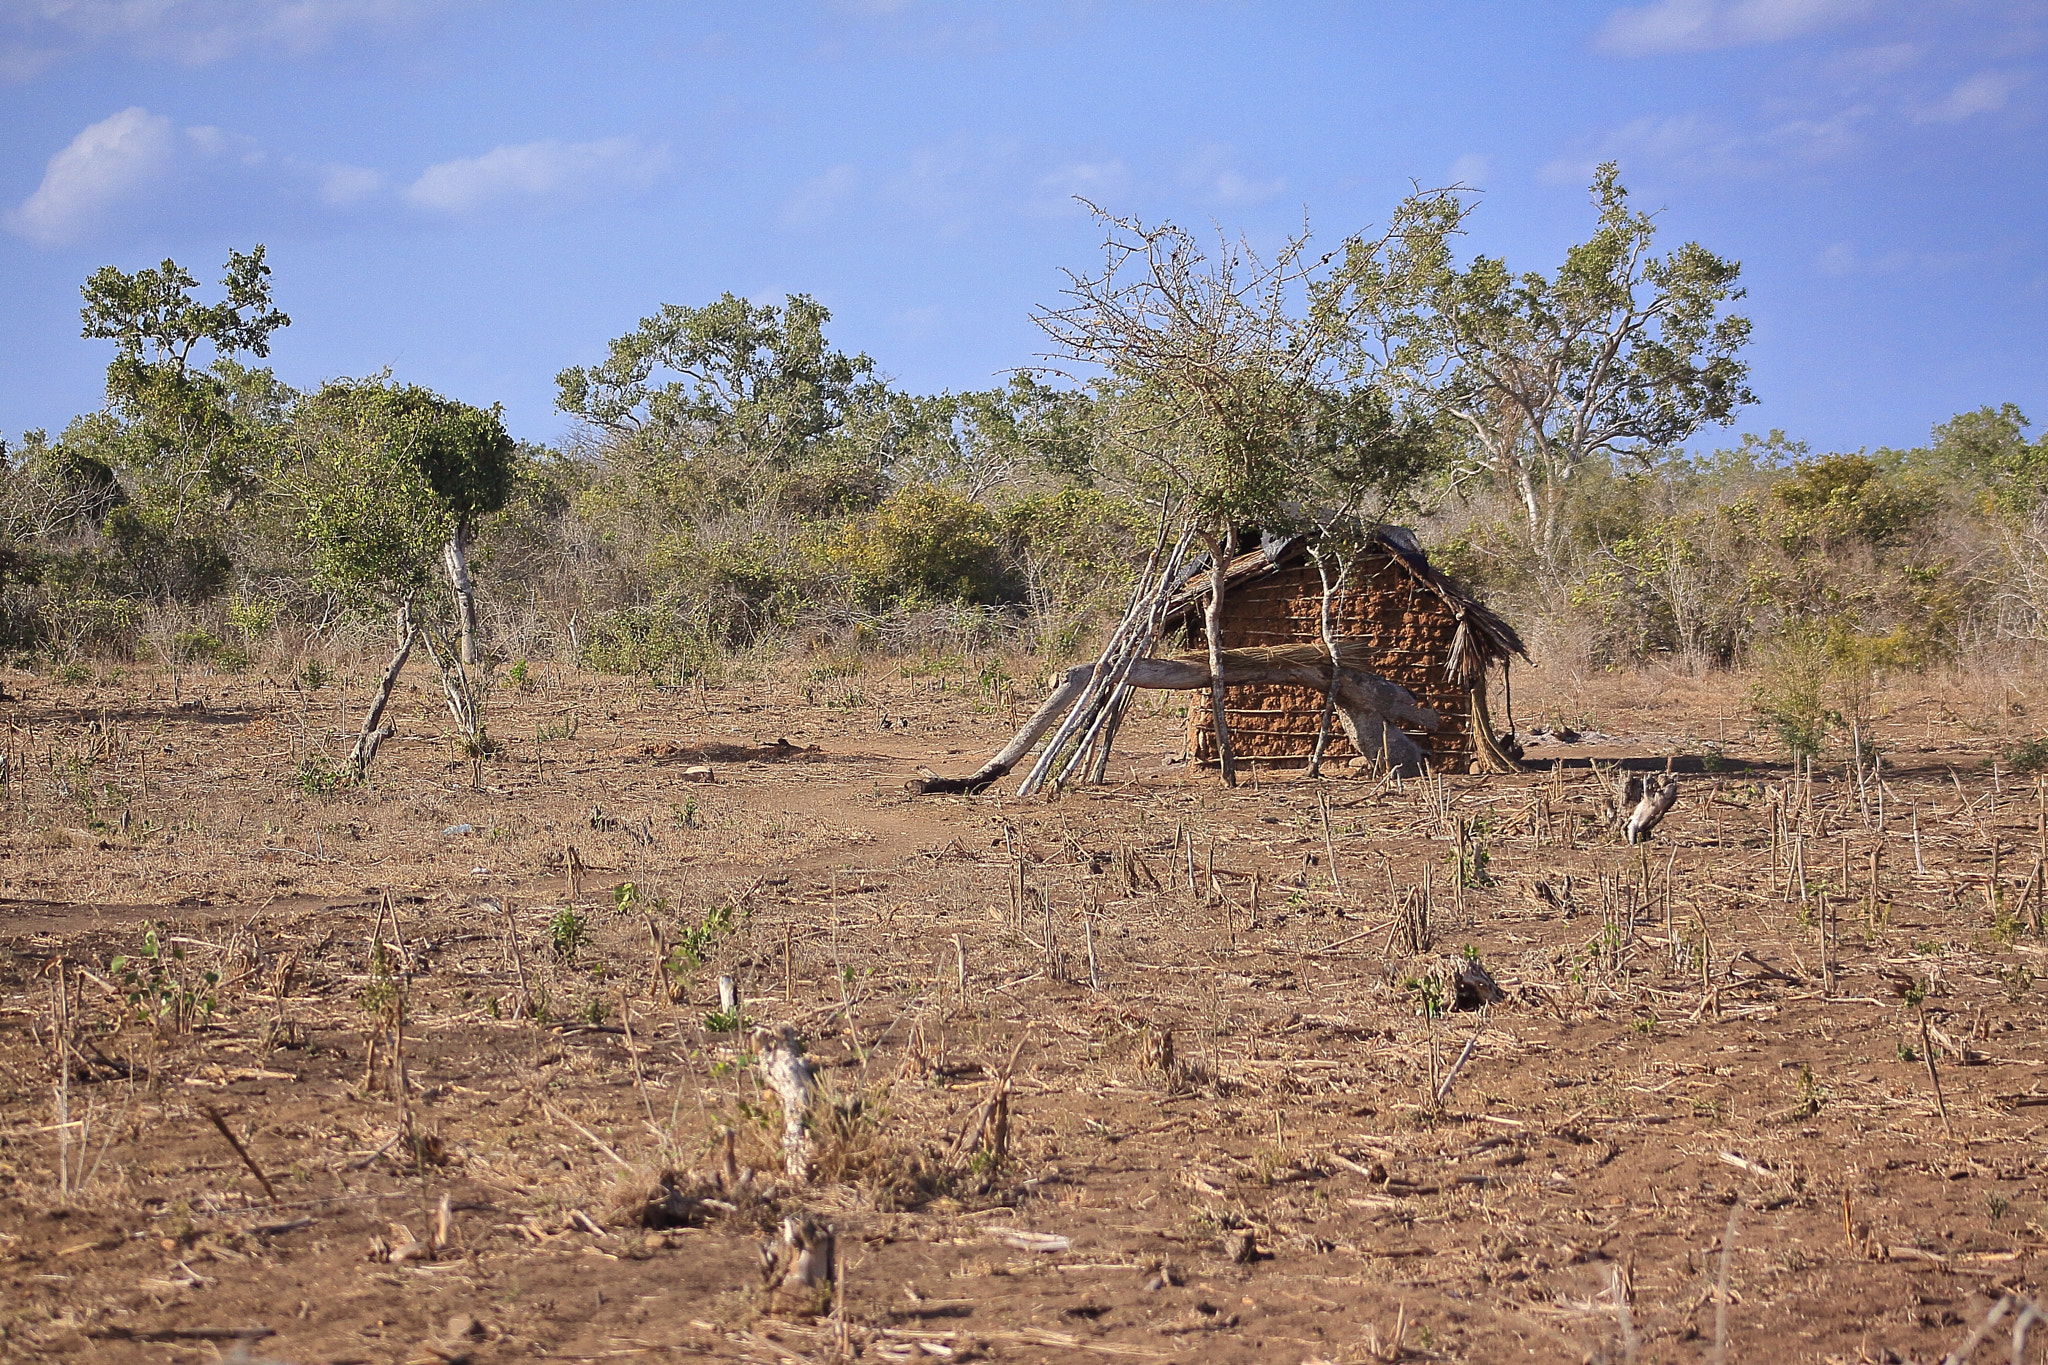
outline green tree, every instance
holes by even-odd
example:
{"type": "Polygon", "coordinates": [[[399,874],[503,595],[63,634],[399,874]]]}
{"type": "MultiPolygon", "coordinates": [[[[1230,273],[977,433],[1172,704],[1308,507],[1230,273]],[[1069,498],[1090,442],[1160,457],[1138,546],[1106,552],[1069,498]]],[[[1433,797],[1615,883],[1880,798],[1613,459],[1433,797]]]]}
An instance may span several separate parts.
{"type": "Polygon", "coordinates": [[[278,470],[278,484],[292,505],[294,524],[313,548],[321,574],[347,595],[399,603],[401,641],[350,763],[359,778],[375,753],[377,722],[415,639],[414,598],[430,583],[438,559],[454,600],[457,641],[446,646],[431,625],[425,629],[430,650],[440,666],[451,713],[466,733],[473,756],[484,752],[482,677],[476,666],[474,590],[468,568],[468,549],[478,518],[502,509],[514,489],[518,449],[504,430],[499,409],[484,410],[441,397],[425,389],[381,379],[331,382],[302,403],[294,414],[292,438],[278,470]]]}
{"type": "Polygon", "coordinates": [[[1599,223],[1588,241],[1570,248],[1556,274],[1512,273],[1502,259],[1479,256],[1461,270],[1452,259],[1451,239],[1462,231],[1467,208],[1454,191],[1418,192],[1396,210],[1393,231],[1377,241],[1354,240],[1318,300],[1319,312],[1351,335],[1351,372],[1376,374],[1401,399],[1430,408],[1463,437],[1470,466],[1506,484],[1521,505],[1529,543],[1546,569],[1556,569],[1567,495],[1574,477],[1591,460],[1673,447],[1753,401],[1740,351],[1750,335],[1749,321],[1724,309],[1742,296],[1738,265],[1691,242],[1664,256],[1654,255],[1655,219],[1630,208],[1614,162],[1600,166],[1591,188],[1599,223]]]}
{"type": "Polygon", "coordinates": [[[1930,454],[1937,468],[1988,494],[1994,505],[2005,514],[2025,514],[2048,497],[2048,433],[2030,444],[2025,436],[2031,423],[2017,406],[2008,402],[1995,408],[1989,405],[1958,415],[1934,428],[1930,454]]]}
{"type": "Polygon", "coordinates": [[[766,500],[790,511],[810,515],[872,504],[878,498],[892,445],[920,416],[894,401],[866,355],[849,355],[828,345],[823,332],[831,313],[806,295],[791,295],[783,306],[757,305],[730,293],[702,308],[666,304],[631,333],[611,341],[607,359],[597,366],[565,368],[557,377],[559,409],[609,434],[615,451],[637,464],[660,495],[672,503],[734,507],[766,500]]]}
{"type": "Polygon", "coordinates": [[[264,247],[245,253],[231,250],[221,283],[227,297],[210,305],[194,298],[197,281],[173,260],[129,274],[109,265],[95,272],[83,286],[83,336],[114,341],[117,350],[105,377],[108,409],[116,424],[104,433],[138,480],[147,514],[170,536],[182,535],[208,502],[228,510],[260,481],[268,437],[276,428],[247,402],[252,391],[274,384],[267,371],[248,371],[232,359],[240,353],[267,358],[272,334],[291,320],[272,305],[264,247]],[[200,368],[201,349],[212,351],[214,363],[200,368]]]}

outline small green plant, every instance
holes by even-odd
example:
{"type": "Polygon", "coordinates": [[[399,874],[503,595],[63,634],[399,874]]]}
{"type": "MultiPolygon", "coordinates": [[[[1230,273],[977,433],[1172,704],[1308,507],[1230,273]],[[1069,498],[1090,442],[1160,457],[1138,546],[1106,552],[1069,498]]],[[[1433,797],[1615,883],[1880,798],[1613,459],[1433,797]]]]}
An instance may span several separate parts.
{"type": "Polygon", "coordinates": [[[388,1020],[394,1012],[402,1009],[402,983],[393,975],[390,951],[380,936],[373,943],[370,964],[370,981],[357,996],[357,1003],[364,1013],[380,1020],[388,1020]]]}
{"type": "Polygon", "coordinates": [[[2031,989],[2035,979],[2033,973],[2025,965],[2017,964],[2008,969],[2002,969],[1997,977],[2004,989],[2008,1003],[2019,1004],[2031,989]]]}
{"type": "Polygon", "coordinates": [[[74,662],[65,662],[57,667],[52,675],[56,681],[67,684],[76,685],[90,683],[93,679],[93,671],[84,665],[74,662]]]}
{"type": "Polygon", "coordinates": [[[732,930],[735,922],[733,904],[726,902],[709,909],[697,925],[683,928],[671,950],[675,961],[671,970],[685,970],[701,966],[718,939],[732,930]]]}
{"type": "Polygon", "coordinates": [[[1646,1011],[1632,1025],[1634,1031],[1650,1036],[1654,1035],[1659,1022],[1658,1016],[1652,1011],[1646,1011]]]}
{"type": "Polygon", "coordinates": [[[300,683],[307,691],[316,692],[331,682],[334,675],[320,659],[308,657],[300,668],[297,676],[300,683]]]}
{"type": "Polygon", "coordinates": [[[385,1016],[398,1001],[400,994],[400,984],[386,972],[379,971],[357,996],[358,1007],[367,1015],[377,1018],[385,1016]]]}
{"type": "Polygon", "coordinates": [[[1802,1064],[1799,1069],[1797,1083],[1799,1090],[1799,1102],[1795,1110],[1800,1117],[1811,1118],[1817,1116],[1825,1103],[1832,1098],[1832,1091],[1819,1083],[1809,1065],[1802,1064]]]}
{"type": "Polygon", "coordinates": [[[1452,854],[1461,886],[1467,889],[1483,889],[1495,885],[1489,871],[1490,853],[1485,841],[1469,837],[1461,848],[1455,849],[1452,854]]]}
{"type": "Polygon", "coordinates": [[[1910,1064],[1920,1062],[1918,1050],[1908,1043],[1901,1041],[1896,1046],[1896,1055],[1901,1062],[1910,1064]]]}
{"type": "Polygon", "coordinates": [[[166,950],[158,925],[146,924],[142,944],[135,956],[117,955],[108,963],[140,1020],[161,1029],[188,1031],[196,1021],[209,1021],[218,1003],[214,994],[220,980],[218,972],[207,968],[193,977],[186,963],[184,946],[173,942],[166,950]]]}
{"type": "Polygon", "coordinates": [[[1987,1211],[1992,1221],[1997,1221],[2002,1219],[2010,1207],[2010,1202],[2008,1198],[1995,1192],[1987,1196],[1987,1211]]]}
{"type": "Polygon", "coordinates": [[[729,1011],[721,1010],[707,1013],[704,1019],[704,1026],[707,1031],[714,1033],[737,1033],[742,1027],[741,1013],[737,1008],[729,1011]]]}
{"type": "Polygon", "coordinates": [[[1999,757],[1999,761],[2006,771],[2016,774],[2032,774],[2048,771],[2048,736],[2043,736],[2007,748],[1999,757]]]}
{"type": "Polygon", "coordinates": [[[671,807],[675,822],[680,826],[687,829],[702,828],[699,808],[694,797],[687,797],[683,805],[671,807]]]}
{"type": "Polygon", "coordinates": [[[532,689],[528,660],[520,659],[511,664],[507,671],[507,679],[513,689],[524,692],[532,689]]]}
{"type": "Polygon", "coordinates": [[[593,997],[586,1004],[581,1013],[583,1022],[593,1025],[601,1025],[606,1017],[607,1008],[605,1002],[601,998],[593,997]]]}
{"type": "Polygon", "coordinates": [[[557,957],[568,965],[574,966],[579,949],[583,946],[587,932],[587,924],[584,918],[571,908],[564,908],[556,913],[550,921],[549,930],[551,946],[557,957]]]}
{"type": "Polygon", "coordinates": [[[330,794],[349,785],[349,777],[345,771],[334,766],[323,754],[310,754],[301,760],[295,776],[298,787],[308,795],[316,796],[330,794]]]}
{"type": "Polygon", "coordinates": [[[1413,996],[1417,1004],[1417,1013],[1427,1020],[1437,1019],[1444,1013],[1445,1005],[1442,983],[1434,977],[1411,977],[1403,981],[1403,988],[1413,996]]]}

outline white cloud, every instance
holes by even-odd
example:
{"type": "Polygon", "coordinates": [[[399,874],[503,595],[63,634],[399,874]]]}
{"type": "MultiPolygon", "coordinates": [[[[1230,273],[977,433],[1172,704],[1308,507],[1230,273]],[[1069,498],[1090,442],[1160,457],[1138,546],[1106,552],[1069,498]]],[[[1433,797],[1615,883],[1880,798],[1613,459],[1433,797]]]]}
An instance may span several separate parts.
{"type": "Polygon", "coordinates": [[[87,127],[49,161],[39,187],[17,208],[7,215],[7,227],[23,237],[47,245],[78,237],[111,212],[135,201],[174,176],[182,154],[181,140],[170,119],[133,106],[87,127]]]}
{"type": "Polygon", "coordinates": [[[1899,248],[1870,252],[1848,239],[1828,245],[1814,261],[1819,273],[1836,278],[1881,277],[1908,274],[1919,276],[1948,276],[1974,270],[1981,271],[1988,262],[2011,261],[2016,251],[2025,251],[2024,245],[2012,240],[1990,242],[1970,250],[1913,251],[1899,248]]]}
{"type": "Polygon", "coordinates": [[[1247,172],[1238,164],[1234,148],[1224,144],[1213,144],[1200,149],[1184,170],[1182,178],[1184,184],[1215,203],[1227,206],[1245,206],[1269,200],[1283,191],[1287,183],[1284,177],[1261,178],[1247,172]]]}
{"type": "Polygon", "coordinates": [[[1022,150],[1014,139],[995,137],[979,139],[956,134],[945,142],[917,150],[903,169],[888,178],[882,187],[881,197],[931,228],[943,238],[956,238],[968,232],[980,217],[998,206],[1008,207],[1013,199],[1022,150]]]}
{"type": "Polygon", "coordinates": [[[801,229],[819,226],[831,220],[859,186],[859,172],[852,165],[838,165],[806,181],[785,201],[779,218],[785,227],[801,229]]]}
{"type": "Polygon", "coordinates": [[[114,237],[128,226],[207,218],[262,219],[355,207],[373,201],[382,191],[381,173],[349,165],[312,163],[271,152],[249,137],[211,126],[176,127],[169,117],[135,106],[88,126],[50,160],[38,188],[4,218],[9,231],[40,245],[54,246],[114,237]]]}
{"type": "Polygon", "coordinates": [[[553,208],[647,188],[667,169],[667,149],[622,137],[573,144],[552,139],[499,147],[476,157],[452,159],[429,167],[403,192],[406,200],[419,208],[459,216],[497,208],[524,207],[553,208]]]}
{"type": "Polygon", "coordinates": [[[363,204],[380,196],[386,187],[386,176],[378,170],[336,164],[321,168],[319,196],[323,203],[339,208],[347,208],[363,204]]]}
{"type": "Polygon", "coordinates": [[[123,48],[143,58],[198,66],[245,54],[300,56],[321,49],[349,31],[391,32],[406,30],[430,14],[475,0],[9,0],[0,6],[0,77],[27,80],[65,59],[108,48],[123,48]]]}
{"type": "Polygon", "coordinates": [[[1900,250],[1887,251],[1873,256],[1866,254],[1852,241],[1833,242],[1821,252],[1816,264],[1822,274],[1838,278],[1897,274],[1907,269],[1912,262],[1910,254],[1900,250]]]}
{"type": "Polygon", "coordinates": [[[1111,202],[1127,192],[1132,180],[1125,163],[1118,158],[1105,161],[1066,163],[1037,178],[1029,202],[1030,212],[1041,217],[1055,217],[1084,211],[1075,201],[1080,198],[1109,209],[1115,207],[1111,202]]]}
{"type": "Polygon", "coordinates": [[[1915,116],[1915,121],[1922,123],[1951,123],[2003,109],[2010,95],[2022,83],[2019,77],[2002,73],[1982,72],[1963,80],[1938,101],[1915,116]]]}
{"type": "Polygon", "coordinates": [[[907,340],[926,341],[939,334],[945,317],[945,310],[938,304],[900,309],[889,316],[889,321],[896,335],[907,340]]]}
{"type": "Polygon", "coordinates": [[[1649,4],[1619,9],[1610,15],[1594,41],[1597,49],[1617,55],[1635,57],[1781,42],[1858,18],[1874,9],[1874,0],[1656,0],[1649,4]]]}
{"type": "Polygon", "coordinates": [[[39,245],[54,246],[118,237],[133,226],[225,221],[272,230],[280,221],[324,225],[363,215],[395,215],[405,204],[450,216],[490,209],[542,209],[646,186],[666,167],[666,153],[625,137],[587,143],[537,142],[434,165],[399,194],[380,169],[305,160],[272,151],[250,137],[213,126],[179,127],[168,117],[136,106],[92,124],[50,159],[39,187],[3,218],[8,230],[39,245]]]}
{"type": "Polygon", "coordinates": [[[1898,42],[1850,49],[1834,55],[1825,62],[1825,69],[1837,77],[1857,81],[1877,80],[1904,70],[1918,62],[1922,54],[1914,43],[1898,42]]]}
{"type": "Polygon", "coordinates": [[[1711,118],[1694,114],[1638,119],[1602,138],[1594,154],[1553,160],[1544,167],[1539,178],[1550,184],[1588,184],[1598,162],[1619,160],[1626,171],[1646,164],[1661,171],[1697,178],[1747,177],[1808,168],[1842,159],[1863,146],[1859,128],[1875,111],[1868,105],[1855,105],[1822,117],[1783,120],[1759,130],[1739,131],[1711,118]]]}
{"type": "Polygon", "coordinates": [[[1492,162],[1488,156],[1476,153],[1468,153],[1458,157],[1450,166],[1448,183],[1462,185],[1472,188],[1483,188],[1484,182],[1491,178],[1492,162]]]}

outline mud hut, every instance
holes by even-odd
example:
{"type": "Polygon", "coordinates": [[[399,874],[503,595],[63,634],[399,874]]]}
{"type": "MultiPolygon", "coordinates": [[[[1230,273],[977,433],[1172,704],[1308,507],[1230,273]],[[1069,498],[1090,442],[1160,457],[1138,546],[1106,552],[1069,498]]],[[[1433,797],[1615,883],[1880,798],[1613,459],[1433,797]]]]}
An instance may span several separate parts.
{"type": "MultiPolygon", "coordinates": [[[[1436,733],[1409,732],[1439,770],[1514,772],[1518,761],[1497,739],[1488,705],[1488,675],[1498,667],[1504,680],[1512,657],[1529,658],[1515,630],[1432,567],[1411,532],[1399,527],[1379,527],[1331,603],[1336,638],[1365,651],[1354,666],[1404,687],[1441,719],[1436,733]]],[[[1227,568],[1222,644],[1228,649],[1321,643],[1322,582],[1303,537],[1268,538],[1257,548],[1236,557],[1227,568]]],[[[1323,709],[1321,692],[1301,686],[1266,684],[1227,688],[1225,711],[1239,758],[1306,762],[1312,755],[1323,709]]],[[[1209,588],[1205,571],[1167,608],[1166,630],[1185,629],[1190,648],[1200,648],[1209,588]]],[[[1196,761],[1215,762],[1215,741],[1206,704],[1190,706],[1189,738],[1196,761]]],[[[1333,727],[1325,761],[1355,756],[1341,729],[1333,727]]]]}

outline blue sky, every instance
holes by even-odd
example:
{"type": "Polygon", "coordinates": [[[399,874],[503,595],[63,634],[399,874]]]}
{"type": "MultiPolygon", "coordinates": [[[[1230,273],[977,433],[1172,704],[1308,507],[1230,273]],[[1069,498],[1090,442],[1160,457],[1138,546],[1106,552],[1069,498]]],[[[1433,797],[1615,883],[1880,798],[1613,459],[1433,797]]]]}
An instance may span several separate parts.
{"type": "Polygon", "coordinates": [[[1612,156],[1672,247],[1690,238],[1744,262],[1758,397],[1737,429],[1783,428],[1825,450],[1914,443],[1956,410],[2011,400],[2048,425],[2048,0],[1708,0],[1311,3],[875,0],[617,3],[576,0],[0,0],[0,433],[52,428],[97,405],[108,346],[78,337],[78,284],[100,264],[133,269],[172,255],[210,285],[230,247],[267,244],[278,303],[294,317],[271,361],[295,385],[383,369],[473,403],[503,402],[515,435],[559,440],[551,379],[663,304],[809,292],[836,314],[830,336],[914,389],[986,387],[1045,347],[1028,315],[1097,258],[1098,233],[1069,197],[1082,193],[1122,212],[1276,239],[1306,215],[1328,241],[1381,221],[1411,181],[1484,188],[1469,244],[1522,268],[1550,268],[1591,223],[1584,189],[1595,162],[1612,156]]]}

